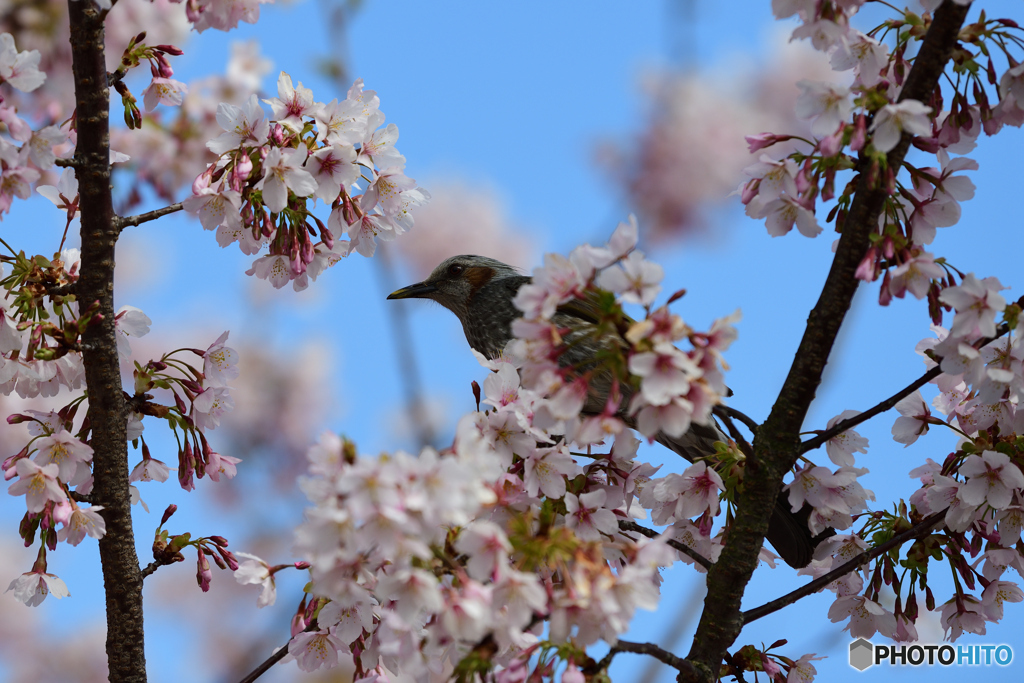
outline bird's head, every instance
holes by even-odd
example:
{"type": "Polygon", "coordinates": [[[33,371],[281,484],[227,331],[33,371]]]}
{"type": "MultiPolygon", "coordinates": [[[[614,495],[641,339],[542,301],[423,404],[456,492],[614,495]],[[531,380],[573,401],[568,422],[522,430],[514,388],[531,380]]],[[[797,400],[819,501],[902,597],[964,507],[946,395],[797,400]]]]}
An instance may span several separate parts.
{"type": "Polygon", "coordinates": [[[424,298],[436,301],[456,314],[462,320],[473,298],[479,290],[492,281],[508,277],[515,277],[521,275],[515,268],[499,261],[486,257],[474,255],[461,255],[448,258],[435,268],[431,274],[423,281],[397,290],[389,295],[387,299],[424,298]]]}

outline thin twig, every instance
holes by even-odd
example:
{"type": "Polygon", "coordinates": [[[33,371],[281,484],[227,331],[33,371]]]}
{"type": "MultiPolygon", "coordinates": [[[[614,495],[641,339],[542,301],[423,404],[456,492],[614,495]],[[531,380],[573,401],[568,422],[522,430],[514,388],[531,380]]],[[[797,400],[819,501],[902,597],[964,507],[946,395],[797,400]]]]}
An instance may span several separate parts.
{"type": "Polygon", "coordinates": [[[73,158],[66,159],[62,158],[56,158],[54,164],[59,167],[73,168],[79,165],[73,158]]]}
{"type": "Polygon", "coordinates": [[[723,410],[719,410],[723,406],[717,406],[713,409],[713,413],[724,423],[732,438],[738,445],[741,450],[747,458],[753,458],[753,448],[738,429],[727,411],[723,410]]]}
{"type": "Polygon", "coordinates": [[[618,640],[604,659],[602,663],[606,660],[610,663],[612,657],[619,652],[627,652],[648,655],[679,671],[691,672],[692,666],[688,661],[671,653],[652,643],[640,643],[622,640],[618,640]]]}
{"type": "Polygon", "coordinates": [[[877,546],[858,555],[837,568],[814,580],[804,586],[761,606],[745,611],[742,616],[744,625],[785,607],[804,597],[820,590],[837,579],[857,569],[862,565],[910,540],[915,540],[930,533],[936,525],[944,520],[946,509],[928,517],[910,529],[877,546]]]}
{"type": "MultiPolygon", "coordinates": [[[[389,303],[387,307],[390,317],[393,336],[395,343],[400,376],[405,394],[406,407],[418,441],[421,448],[434,445],[436,435],[428,417],[422,388],[421,375],[416,358],[413,337],[408,318],[408,308],[406,302],[399,301],[395,304],[389,303]]],[[[388,249],[379,244],[376,258],[378,278],[382,289],[387,293],[397,288],[393,266],[388,249]]]]}
{"type": "Polygon", "coordinates": [[[179,202],[162,208],[133,216],[125,217],[117,219],[117,225],[120,231],[129,226],[137,226],[143,223],[148,222],[183,209],[183,204],[179,202]]]}
{"type": "MultiPolygon", "coordinates": [[[[800,450],[801,454],[819,447],[832,438],[875,416],[892,408],[901,400],[929,382],[936,377],[942,374],[941,368],[936,366],[908,385],[895,394],[866,411],[838,423],[831,428],[823,431],[817,436],[802,443],[800,450]]],[[[973,344],[975,348],[981,348],[1005,335],[1009,330],[1008,325],[1003,324],[998,328],[995,336],[982,339],[973,344]]],[[[1024,305],[1024,296],[1017,304],[1024,305]]]]}
{"type": "MultiPolygon", "coordinates": [[[[257,679],[288,654],[288,647],[294,638],[292,636],[283,646],[279,648],[245,677],[241,679],[239,683],[251,683],[257,679]]],[[[306,632],[318,629],[317,622],[313,619],[302,632],[306,632]]]]}
{"type": "Polygon", "coordinates": [[[737,419],[743,423],[750,431],[756,437],[760,425],[755,420],[744,413],[729,406],[720,404],[713,408],[713,412],[721,417],[724,415],[737,419]]]}
{"type": "Polygon", "coordinates": [[[154,573],[161,566],[165,563],[154,561],[148,564],[145,568],[141,570],[141,574],[143,579],[154,573]]]}
{"type": "MultiPolygon", "coordinates": [[[[666,539],[666,544],[670,547],[686,555],[706,569],[711,568],[712,562],[687,546],[673,539],[666,539]]],[[[641,534],[649,538],[656,538],[662,535],[653,530],[642,526],[630,520],[619,520],[618,525],[621,530],[630,531],[641,534]]]]}

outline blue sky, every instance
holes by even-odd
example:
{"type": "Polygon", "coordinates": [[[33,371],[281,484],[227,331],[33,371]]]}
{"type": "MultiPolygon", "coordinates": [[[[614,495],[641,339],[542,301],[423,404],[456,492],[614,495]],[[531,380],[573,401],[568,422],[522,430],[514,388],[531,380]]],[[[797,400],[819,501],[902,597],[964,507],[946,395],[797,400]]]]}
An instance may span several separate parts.
{"type": "MultiPolygon", "coordinates": [[[[407,172],[424,186],[454,176],[497,189],[516,225],[528,226],[528,238],[545,249],[564,253],[583,241],[602,242],[630,210],[593,162],[593,146],[600,138],[627,140],[641,126],[644,105],[636,79],[645,70],[676,65],[702,69],[735,60],[764,60],[776,27],[768,2],[730,2],[727,15],[714,14],[716,5],[698,2],[689,20],[671,2],[611,2],[429,3],[364,1],[347,31],[350,72],[380,94],[382,110],[402,131],[398,146],[408,160],[407,172]]],[[[271,352],[285,353],[311,338],[324,343],[324,380],[331,407],[322,427],[346,433],[367,453],[412,446],[396,437],[391,412],[401,393],[384,298],[370,263],[356,255],[329,271],[309,291],[297,296],[243,276],[250,260],[234,249],[220,250],[198,224],[180,215],[130,230],[123,238],[133,253],[146,255],[118,302],[139,306],[154,320],[153,335],[170,334],[179,326],[202,326],[214,335],[194,342],[204,347],[225,327],[235,336],[257,336],[271,352]]],[[[831,261],[831,234],[810,241],[797,234],[775,239],[736,207],[723,213],[713,233],[700,241],[650,248],[650,257],[666,266],[665,291],[689,290],[675,310],[698,329],[740,307],[739,339],[728,355],[733,406],[760,420],[767,416],[831,261]]],[[[917,377],[925,369],[912,347],[930,334],[922,302],[898,300],[880,309],[875,285],[862,286],[805,428],[817,428],[846,408],[866,409],[917,377]]],[[[979,189],[958,226],[940,230],[932,250],[966,272],[1000,277],[1011,300],[1021,296],[1021,222],[1018,204],[1022,134],[1010,129],[994,139],[983,139],[974,154],[982,169],[972,175],[979,189]]],[[[333,47],[320,22],[317,2],[263,6],[261,22],[224,35],[211,31],[192,38],[174,67],[183,81],[224,66],[231,41],[255,38],[276,67],[263,86],[272,92],[279,68],[308,85],[322,102],[341,95],[314,72],[314,59],[333,47]]],[[[411,301],[410,313],[427,393],[445,399],[451,423],[472,406],[469,383],[483,377],[453,316],[436,306],[411,301]]],[[[848,635],[825,617],[832,596],[826,592],[750,626],[737,645],[791,639],[783,653],[795,658],[809,651],[830,656],[817,664],[821,681],[845,678],[848,635]]],[[[915,490],[906,473],[929,456],[941,461],[956,443],[949,435],[933,433],[905,450],[888,435],[894,416],[886,414],[861,430],[873,446],[857,463],[872,470],[862,483],[876,492],[879,508],[915,490]]],[[[698,614],[701,581],[692,570],[678,566],[667,572],[662,609],[654,616],[641,613],[627,638],[671,647],[670,626],[686,614],[675,652],[685,655],[698,614]]],[[[168,501],[181,505],[178,522],[203,534],[245,526],[204,499],[205,481],[189,496],[170,483],[142,489],[155,514],[135,516],[141,557],[148,558],[149,535],[168,501]]],[[[94,541],[75,549],[59,548],[50,565],[67,580],[74,598],[41,607],[54,624],[93,613],[103,605],[94,541]]],[[[154,681],[175,680],[176,648],[190,642],[180,620],[188,613],[158,601],[146,603],[150,625],[148,651],[154,681]]],[[[4,237],[33,220],[50,227],[37,231],[45,254],[62,225],[48,202],[19,206],[0,226],[4,237]]],[[[749,608],[803,583],[787,568],[757,572],[744,601],[749,608]]],[[[1005,623],[961,642],[1013,643],[1021,605],[1008,605],[1005,623]]],[[[645,659],[620,654],[611,673],[617,681],[639,681],[645,659]]],[[[290,499],[268,509],[285,531],[299,522],[301,511],[290,499]]],[[[914,669],[902,674],[905,679],[951,680],[963,671],[914,669]]],[[[20,501],[0,501],[0,518],[10,530],[21,514],[20,501]]],[[[238,476],[259,497],[267,474],[247,473],[243,463],[238,476]]],[[[989,13],[1020,17],[1020,3],[995,2],[989,13]]],[[[294,605],[300,584],[282,585],[279,600],[294,605]]],[[[656,446],[647,451],[654,462],[681,469],[656,446]]],[[[193,573],[189,563],[161,570],[151,581],[165,581],[164,573],[193,573]]],[[[236,618],[270,620],[272,615],[248,613],[236,618]]],[[[1010,670],[984,670],[995,681],[1010,670]]],[[[202,599],[195,588],[181,600],[202,599]]],[[[870,675],[884,681],[888,672],[871,670],[870,675]]],[[[232,579],[217,573],[214,586],[232,579]]]]}

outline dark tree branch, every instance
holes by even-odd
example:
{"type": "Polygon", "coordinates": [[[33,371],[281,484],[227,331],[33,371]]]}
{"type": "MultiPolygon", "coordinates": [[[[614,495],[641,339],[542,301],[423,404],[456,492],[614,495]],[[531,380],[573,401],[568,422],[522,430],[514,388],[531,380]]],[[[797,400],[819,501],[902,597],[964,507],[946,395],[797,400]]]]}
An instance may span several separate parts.
{"type": "Polygon", "coordinates": [[[141,575],[143,579],[154,573],[161,566],[164,564],[162,563],[154,561],[149,563],[146,567],[141,570],[141,575]]]}
{"type": "MultiPolygon", "coordinates": [[[[288,653],[288,648],[293,638],[290,638],[285,644],[272,654],[245,677],[241,679],[239,683],[252,683],[265,673],[275,664],[285,657],[288,653]]],[[[313,631],[318,629],[316,620],[313,620],[304,630],[303,632],[313,631]]]]}
{"type": "MultiPolygon", "coordinates": [[[[869,235],[877,229],[877,220],[888,196],[883,182],[870,182],[872,157],[862,154],[858,162],[858,183],[832,265],[818,302],[809,314],[807,326],[785,382],[766,422],[760,427],[753,443],[756,457],[747,461],[743,490],[739,495],[736,517],[719,561],[708,571],[706,603],[687,658],[694,666],[690,674],[681,671],[679,681],[717,681],[721,661],[744,625],[740,601],[754,569],[785,474],[795,463],[800,453],[800,431],[819,384],[831,350],[860,281],[854,275],[869,246],[869,235]]],[[[899,100],[929,101],[953,49],[969,8],[947,1],[938,8],[902,90],[899,100]]],[[[900,169],[913,136],[904,132],[898,145],[887,154],[888,169],[900,169]]]]}
{"type": "MultiPolygon", "coordinates": [[[[706,569],[710,568],[712,564],[709,560],[693,550],[684,544],[672,539],[666,539],[666,544],[670,547],[684,554],[706,569]]],[[[661,535],[653,530],[642,526],[630,520],[619,520],[618,525],[621,530],[630,531],[643,535],[649,538],[656,538],[661,535]]]]}
{"type": "Polygon", "coordinates": [[[723,418],[728,417],[736,419],[743,423],[752,433],[756,437],[759,427],[758,423],[752,418],[748,416],[744,413],[729,406],[720,404],[713,408],[713,413],[718,416],[723,418]]]}
{"type": "Polygon", "coordinates": [[[640,643],[622,640],[618,640],[616,644],[612,646],[609,652],[600,662],[601,668],[606,668],[617,653],[625,652],[648,655],[681,672],[692,672],[692,667],[689,662],[651,643],[640,643]]]}
{"type": "Polygon", "coordinates": [[[183,204],[179,202],[165,207],[133,216],[116,219],[117,226],[119,231],[127,227],[140,225],[142,223],[154,220],[166,215],[179,211],[183,209],[183,204]]]}
{"type": "MultiPolygon", "coordinates": [[[[832,438],[866,421],[871,418],[892,408],[901,400],[943,373],[937,365],[925,373],[919,378],[892,396],[866,411],[838,423],[831,428],[823,431],[817,436],[802,443],[800,450],[801,454],[819,447],[832,438]]],[[[975,348],[981,348],[1003,336],[1009,331],[1008,325],[1004,324],[999,327],[995,336],[980,340],[974,344],[975,348]]],[[[1016,303],[1024,307],[1024,297],[1016,303]]]]}
{"type": "Polygon", "coordinates": [[[720,410],[721,406],[716,406],[712,411],[725,425],[731,437],[737,444],[742,452],[749,458],[753,458],[753,452],[752,447],[735,425],[728,411],[720,410]]]}
{"type": "Polygon", "coordinates": [[[54,162],[55,165],[59,167],[69,168],[70,167],[72,168],[78,166],[77,162],[73,159],[69,159],[57,158],[54,162]]]}
{"type": "Polygon", "coordinates": [[[115,248],[118,231],[110,189],[109,138],[109,97],[104,59],[104,25],[99,11],[93,3],[68,0],[78,136],[74,160],[79,185],[81,225],[81,274],[76,287],[83,309],[98,301],[102,319],[87,327],[82,336],[83,359],[90,404],[91,445],[93,449],[94,476],[93,501],[101,506],[107,532],[99,542],[105,594],[107,623],[106,648],[110,681],[139,682],[146,681],[141,574],[132,530],[127,455],[126,420],[115,335],[113,303],[115,248]]]}
{"type": "Polygon", "coordinates": [[[915,540],[928,534],[945,518],[946,509],[928,517],[910,529],[877,546],[858,555],[837,568],[801,587],[775,600],[743,613],[744,625],[783,608],[810,594],[817,592],[835,580],[850,573],[866,563],[911,540],[915,540]]]}

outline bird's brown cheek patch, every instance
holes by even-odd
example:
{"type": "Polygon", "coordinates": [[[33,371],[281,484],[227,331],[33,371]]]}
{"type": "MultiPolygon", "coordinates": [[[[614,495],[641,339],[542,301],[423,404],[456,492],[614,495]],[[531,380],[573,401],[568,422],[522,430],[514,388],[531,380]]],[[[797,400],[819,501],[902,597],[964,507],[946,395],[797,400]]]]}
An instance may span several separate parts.
{"type": "Polygon", "coordinates": [[[466,269],[462,277],[470,284],[471,288],[469,298],[471,298],[488,282],[495,276],[495,270],[489,267],[483,266],[475,266],[466,269]]]}

